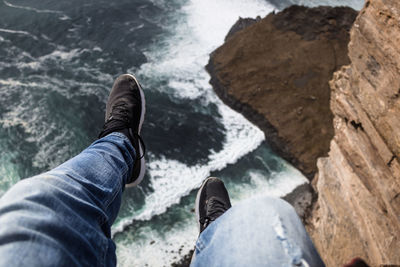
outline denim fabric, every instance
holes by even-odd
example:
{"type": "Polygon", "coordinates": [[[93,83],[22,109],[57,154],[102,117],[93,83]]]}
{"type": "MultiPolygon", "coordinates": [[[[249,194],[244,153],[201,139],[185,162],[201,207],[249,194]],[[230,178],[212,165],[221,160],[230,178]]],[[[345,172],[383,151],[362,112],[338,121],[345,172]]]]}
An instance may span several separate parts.
{"type": "MultiPolygon", "coordinates": [[[[131,174],[136,154],[130,142],[123,134],[114,133],[98,140],[80,154],[51,171],[21,181],[11,188],[0,200],[0,266],[116,266],[115,245],[111,239],[111,226],[117,216],[121,202],[121,197],[126,181],[131,174]]],[[[209,226],[200,236],[196,244],[196,257],[192,266],[308,266],[324,266],[292,207],[282,200],[265,198],[257,201],[249,200],[233,207],[209,226]]]]}
{"type": "Polygon", "coordinates": [[[195,256],[191,265],[192,267],[203,266],[209,267],[214,266],[222,267],[227,266],[231,267],[238,266],[269,266],[273,267],[286,266],[324,266],[324,265],[304,228],[303,224],[290,204],[281,199],[264,197],[265,198],[250,199],[233,206],[220,217],[206,228],[199,237],[196,243],[195,256]]]}
{"type": "Polygon", "coordinates": [[[80,154],[51,171],[20,181],[7,192],[0,200],[0,266],[112,266],[116,265],[115,245],[111,239],[110,228],[118,213],[121,201],[121,197],[127,177],[131,174],[135,156],[135,152],[129,140],[123,134],[113,133],[95,142],[80,154]]]}

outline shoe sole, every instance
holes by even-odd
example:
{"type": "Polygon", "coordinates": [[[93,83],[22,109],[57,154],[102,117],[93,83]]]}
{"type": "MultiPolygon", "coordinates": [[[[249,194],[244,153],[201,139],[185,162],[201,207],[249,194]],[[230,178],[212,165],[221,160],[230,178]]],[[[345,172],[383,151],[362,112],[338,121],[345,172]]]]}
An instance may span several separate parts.
{"type": "MultiPolygon", "coordinates": [[[[141,86],[134,75],[128,74],[127,75],[133,78],[138,86],[141,98],[141,102],[142,106],[141,113],[138,130],[138,134],[140,135],[141,129],[143,124],[146,111],[146,103],[144,93],[141,87],[141,86]]],[[[140,160],[140,172],[137,179],[133,182],[126,185],[126,187],[133,187],[137,185],[143,180],[145,173],[145,159],[143,156],[140,160]]],[[[139,144],[139,151],[138,155],[143,155],[143,149],[140,141],[139,144]]],[[[132,137],[134,133],[131,132],[132,137]]]]}
{"type": "MultiPolygon", "coordinates": [[[[216,177],[208,177],[203,181],[201,186],[199,190],[198,191],[196,198],[195,205],[195,211],[197,224],[199,232],[200,232],[200,223],[199,206],[200,196],[203,189],[208,180],[215,178],[216,177]]],[[[196,257],[196,251],[194,251],[191,260],[191,264],[193,263],[196,257]]]]}
{"type": "Polygon", "coordinates": [[[198,228],[199,232],[200,230],[200,223],[199,206],[200,196],[203,189],[208,180],[216,178],[214,177],[207,177],[203,182],[197,194],[195,204],[195,211],[196,217],[198,228]]]}

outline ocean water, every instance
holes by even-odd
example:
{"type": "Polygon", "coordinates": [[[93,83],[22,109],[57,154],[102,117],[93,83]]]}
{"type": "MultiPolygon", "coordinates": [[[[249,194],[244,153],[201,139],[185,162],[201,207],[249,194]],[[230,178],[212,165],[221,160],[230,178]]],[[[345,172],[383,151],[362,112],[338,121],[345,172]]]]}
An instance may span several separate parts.
{"type": "Polygon", "coordinates": [[[216,96],[208,82],[209,76],[204,69],[209,57],[209,53],[223,43],[224,37],[238,17],[263,16],[292,4],[317,5],[349,5],[357,9],[362,8],[363,0],[269,0],[126,0],[114,1],[94,0],[90,1],[4,0],[0,2],[0,196],[19,180],[50,169],[77,154],[95,140],[103,124],[105,103],[114,79],[120,74],[129,72],[136,75],[144,87],[147,103],[147,114],[142,134],[147,146],[147,175],[139,187],[126,189],[120,214],[113,227],[113,237],[117,245],[119,266],[168,266],[192,249],[198,233],[193,211],[196,190],[207,176],[214,175],[224,180],[234,203],[257,194],[283,196],[307,180],[299,172],[273,153],[266,144],[264,134],[242,116],[223,104],[216,96]]]}

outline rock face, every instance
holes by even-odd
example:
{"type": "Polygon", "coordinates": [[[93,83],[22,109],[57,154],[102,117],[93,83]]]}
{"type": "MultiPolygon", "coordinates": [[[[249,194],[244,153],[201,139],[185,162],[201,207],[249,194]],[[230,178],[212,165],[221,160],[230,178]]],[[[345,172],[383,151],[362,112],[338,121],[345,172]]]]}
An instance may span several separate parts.
{"type": "Polygon", "coordinates": [[[339,266],[355,256],[360,256],[373,266],[384,264],[400,264],[400,167],[399,163],[400,151],[400,2],[396,0],[375,0],[366,2],[351,31],[351,41],[349,47],[350,66],[344,67],[336,73],[330,84],[332,89],[331,108],[334,114],[334,124],[335,134],[330,146],[329,158],[318,159],[319,172],[315,187],[319,195],[308,228],[314,242],[327,266],[339,266]]]}
{"type": "Polygon", "coordinates": [[[265,132],[267,140],[273,149],[303,172],[310,180],[317,171],[316,162],[318,157],[326,156],[329,149],[329,143],[333,136],[332,115],[329,107],[330,93],[329,82],[334,72],[344,65],[350,63],[347,54],[350,28],[357,14],[354,10],[342,7],[338,8],[326,7],[310,8],[293,6],[277,14],[271,14],[261,20],[239,20],[227,38],[226,43],[212,53],[207,69],[211,75],[211,83],[219,97],[227,104],[241,113],[265,132]]]}

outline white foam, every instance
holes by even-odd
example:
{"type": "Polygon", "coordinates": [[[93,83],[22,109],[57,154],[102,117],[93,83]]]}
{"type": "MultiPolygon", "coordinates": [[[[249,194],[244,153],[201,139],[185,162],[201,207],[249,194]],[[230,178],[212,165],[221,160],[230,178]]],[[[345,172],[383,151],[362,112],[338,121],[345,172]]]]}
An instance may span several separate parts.
{"type": "Polygon", "coordinates": [[[232,198],[232,204],[234,204],[238,201],[249,198],[262,196],[277,197],[282,197],[290,193],[297,187],[303,184],[308,183],[308,180],[297,170],[289,166],[285,161],[286,167],[280,172],[275,172],[271,173],[269,179],[266,179],[265,174],[252,170],[249,172],[250,180],[250,184],[233,185],[233,186],[229,191],[230,195],[232,198]]]}
{"type": "Polygon", "coordinates": [[[11,79],[5,79],[7,80],[0,79],[0,84],[2,85],[15,87],[22,86],[26,86],[33,85],[37,86],[37,83],[23,83],[19,81],[11,79]]]}
{"type": "Polygon", "coordinates": [[[204,50],[213,49],[222,44],[225,37],[229,30],[239,17],[251,17],[253,18],[259,15],[264,16],[271,12],[275,8],[266,1],[262,0],[245,1],[239,0],[221,0],[217,1],[211,0],[205,0],[201,1],[193,0],[183,9],[188,15],[188,27],[191,28],[196,41],[203,45],[204,50]]]}
{"type": "Polygon", "coordinates": [[[69,61],[74,58],[78,57],[86,50],[84,49],[73,49],[69,51],[64,51],[59,48],[47,55],[43,56],[39,58],[39,61],[43,61],[50,58],[53,59],[59,59],[67,61],[69,61]]]}
{"type": "Polygon", "coordinates": [[[0,28],[0,32],[2,32],[14,34],[25,35],[30,37],[35,40],[38,40],[38,37],[26,31],[14,30],[10,29],[0,28]]]}
{"type": "Polygon", "coordinates": [[[64,20],[66,19],[70,19],[69,17],[64,14],[63,13],[63,12],[55,10],[39,9],[27,6],[22,6],[13,4],[5,0],[3,0],[3,3],[7,6],[12,8],[21,9],[34,12],[37,13],[44,13],[53,14],[62,15],[60,19],[64,20]]]}
{"type": "MultiPolygon", "coordinates": [[[[7,112],[3,114],[0,122],[4,128],[17,126],[21,126],[28,135],[26,142],[35,142],[39,151],[33,156],[32,161],[33,166],[44,168],[54,167],[66,160],[66,155],[76,154],[78,151],[73,151],[74,147],[67,140],[73,141],[76,140],[69,128],[67,124],[61,125],[50,119],[47,101],[50,101],[47,97],[41,98],[37,103],[39,94],[46,94],[49,92],[56,92],[67,99],[81,95],[96,95],[100,99],[106,99],[109,91],[109,86],[114,78],[111,75],[102,73],[96,66],[92,67],[80,63],[81,54],[89,51],[85,49],[75,49],[69,50],[61,46],[56,47],[53,51],[46,55],[37,58],[33,57],[28,53],[20,50],[13,46],[10,50],[14,49],[18,52],[16,57],[10,62],[3,65],[16,67],[22,71],[41,70],[46,70],[51,66],[72,68],[79,73],[85,73],[86,76],[91,78],[95,83],[78,81],[72,77],[68,79],[59,77],[52,77],[45,74],[41,75],[30,75],[17,80],[12,78],[4,79],[0,79],[0,85],[2,88],[0,96],[6,98],[11,97],[15,94],[18,94],[19,101],[9,108],[7,112]],[[80,88],[79,91],[72,91],[71,88],[80,88]],[[59,132],[54,139],[54,131],[59,132]],[[32,106],[32,102],[37,104],[32,106]]],[[[94,51],[100,52],[101,48],[95,46],[94,51]]]]}
{"type": "Polygon", "coordinates": [[[17,169],[18,169],[16,165],[12,162],[12,158],[10,154],[11,153],[0,153],[0,178],[1,176],[0,183],[0,199],[6,191],[13,185],[19,181],[19,177],[17,169]]]}
{"type": "Polygon", "coordinates": [[[198,233],[198,231],[194,217],[193,220],[187,220],[181,223],[180,227],[176,227],[165,233],[160,233],[151,229],[150,227],[144,227],[139,230],[144,237],[144,238],[134,242],[125,242],[117,247],[118,266],[169,266],[174,262],[179,260],[185,255],[189,253],[190,249],[193,249],[198,233]]]}
{"type": "Polygon", "coordinates": [[[312,7],[325,5],[323,6],[349,6],[357,10],[360,10],[363,6],[365,1],[363,0],[334,0],[336,1],[328,0],[293,0],[293,4],[295,4],[307,6],[312,7]]]}

